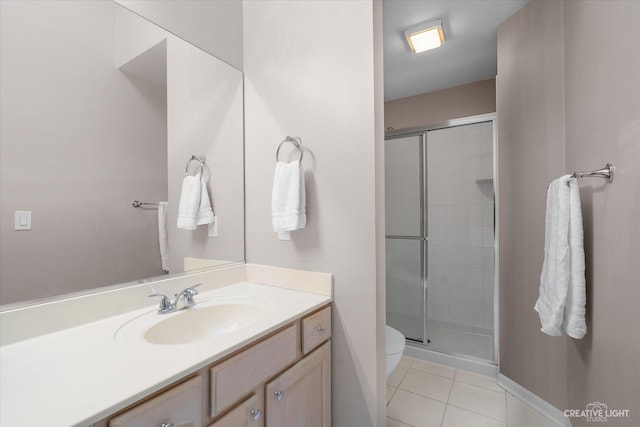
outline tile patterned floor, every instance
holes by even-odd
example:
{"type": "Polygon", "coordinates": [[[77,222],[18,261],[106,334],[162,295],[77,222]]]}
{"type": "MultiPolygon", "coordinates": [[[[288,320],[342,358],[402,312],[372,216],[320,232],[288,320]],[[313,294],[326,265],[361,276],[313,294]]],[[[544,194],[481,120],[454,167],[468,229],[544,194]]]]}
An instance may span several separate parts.
{"type": "Polygon", "coordinates": [[[469,372],[408,357],[403,357],[398,367],[389,377],[387,383],[387,401],[388,427],[554,427],[554,424],[522,402],[496,385],[495,379],[469,372]]]}

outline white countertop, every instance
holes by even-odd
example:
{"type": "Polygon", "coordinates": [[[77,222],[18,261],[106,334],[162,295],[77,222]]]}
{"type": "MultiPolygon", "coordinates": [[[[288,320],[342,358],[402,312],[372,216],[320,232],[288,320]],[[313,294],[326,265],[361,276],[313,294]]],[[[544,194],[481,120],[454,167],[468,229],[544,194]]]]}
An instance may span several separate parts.
{"type": "Polygon", "coordinates": [[[213,340],[181,345],[159,345],[147,343],[140,337],[116,338],[116,330],[133,319],[156,309],[152,306],[22,341],[0,347],[0,423],[3,427],[82,426],[90,425],[189,374],[216,361],[249,343],[330,302],[332,297],[248,282],[241,282],[198,294],[196,299],[204,304],[206,300],[222,296],[247,296],[262,301],[266,307],[259,322],[213,340]]]}

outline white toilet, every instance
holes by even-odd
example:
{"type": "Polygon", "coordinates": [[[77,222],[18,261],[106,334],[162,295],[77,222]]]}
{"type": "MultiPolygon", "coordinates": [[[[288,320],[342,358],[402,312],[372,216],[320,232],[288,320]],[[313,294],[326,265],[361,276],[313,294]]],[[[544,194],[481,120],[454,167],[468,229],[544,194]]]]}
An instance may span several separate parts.
{"type": "Polygon", "coordinates": [[[386,326],[386,347],[387,369],[387,378],[399,364],[405,348],[405,336],[395,329],[387,325],[386,326]]]}

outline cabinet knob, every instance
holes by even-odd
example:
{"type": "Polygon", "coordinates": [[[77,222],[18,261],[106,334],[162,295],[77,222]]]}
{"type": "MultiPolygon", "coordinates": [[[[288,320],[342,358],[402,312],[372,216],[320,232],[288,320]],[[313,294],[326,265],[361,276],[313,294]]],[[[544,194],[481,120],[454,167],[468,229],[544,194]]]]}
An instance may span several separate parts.
{"type": "Polygon", "coordinates": [[[278,401],[282,400],[284,395],[283,391],[277,391],[273,393],[278,401]]]}
{"type": "Polygon", "coordinates": [[[318,326],[320,327],[317,327],[317,331],[318,330],[320,334],[324,334],[326,331],[326,327],[322,326],[318,326]]]}
{"type": "Polygon", "coordinates": [[[261,414],[261,410],[259,409],[253,409],[250,411],[250,415],[254,420],[258,420],[260,418],[261,414]]]}

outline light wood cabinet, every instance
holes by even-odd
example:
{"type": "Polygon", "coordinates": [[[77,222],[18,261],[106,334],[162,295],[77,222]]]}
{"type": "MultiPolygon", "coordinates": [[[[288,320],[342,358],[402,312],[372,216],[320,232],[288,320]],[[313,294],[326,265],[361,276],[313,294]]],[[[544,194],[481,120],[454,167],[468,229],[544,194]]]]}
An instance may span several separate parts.
{"type": "Polygon", "coordinates": [[[197,427],[201,426],[201,400],[202,378],[197,376],[127,411],[109,421],[109,427],[121,427],[164,426],[197,427]]]}
{"type": "Polygon", "coordinates": [[[209,426],[210,427],[262,427],[264,424],[264,408],[262,396],[259,397],[254,394],[248,399],[241,403],[228,413],[209,426]]]}
{"type": "Polygon", "coordinates": [[[305,355],[327,340],[331,335],[331,311],[330,307],[326,307],[302,319],[302,351],[305,355]]]}
{"type": "Polygon", "coordinates": [[[266,387],[266,408],[267,414],[266,427],[331,427],[331,387],[330,358],[331,352],[330,341],[326,343],[269,383],[266,387]]]}
{"type": "Polygon", "coordinates": [[[330,427],[331,421],[331,361],[331,308],[327,306],[317,311],[297,319],[270,335],[247,345],[224,359],[189,374],[190,379],[180,381],[121,411],[96,423],[93,427],[202,427],[330,427]]]}
{"type": "Polygon", "coordinates": [[[211,383],[211,417],[215,416],[230,407],[245,395],[261,385],[267,380],[276,375],[299,359],[298,343],[300,334],[297,323],[221,363],[217,364],[210,369],[211,383]]]}

